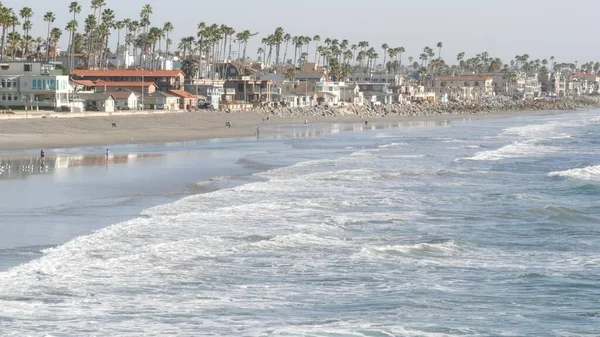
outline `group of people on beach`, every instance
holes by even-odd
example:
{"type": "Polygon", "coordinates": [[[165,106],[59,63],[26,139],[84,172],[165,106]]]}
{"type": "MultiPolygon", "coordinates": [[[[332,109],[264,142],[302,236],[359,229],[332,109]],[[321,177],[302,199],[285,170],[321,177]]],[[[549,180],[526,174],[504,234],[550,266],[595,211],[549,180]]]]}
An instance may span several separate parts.
{"type": "Polygon", "coordinates": [[[231,120],[227,120],[229,121],[226,121],[225,125],[227,128],[231,128],[232,127],[232,123],[231,120]]]}

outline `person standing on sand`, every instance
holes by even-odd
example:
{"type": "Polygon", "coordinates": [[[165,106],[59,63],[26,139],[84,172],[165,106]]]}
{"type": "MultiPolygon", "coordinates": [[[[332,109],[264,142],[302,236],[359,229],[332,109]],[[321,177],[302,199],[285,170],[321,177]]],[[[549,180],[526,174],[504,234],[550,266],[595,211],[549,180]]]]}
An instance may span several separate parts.
{"type": "Polygon", "coordinates": [[[256,130],[256,135],[257,139],[259,139],[259,135],[260,131],[258,126],[256,130]]]}
{"type": "Polygon", "coordinates": [[[109,161],[110,153],[109,149],[107,147],[105,154],[106,158],[106,162],[107,162],[109,161]]]}
{"type": "Polygon", "coordinates": [[[44,149],[41,149],[40,154],[41,160],[43,161],[45,157],[45,153],[44,149]]]}

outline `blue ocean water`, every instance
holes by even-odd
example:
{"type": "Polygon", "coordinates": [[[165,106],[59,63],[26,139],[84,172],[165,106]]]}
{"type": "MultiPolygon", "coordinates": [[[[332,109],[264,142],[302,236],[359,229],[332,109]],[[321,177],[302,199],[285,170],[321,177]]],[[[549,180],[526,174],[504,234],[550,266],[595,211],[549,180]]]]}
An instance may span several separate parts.
{"type": "Polygon", "coordinates": [[[139,216],[44,250],[43,256],[0,273],[0,335],[7,336],[379,336],[598,336],[600,330],[600,210],[597,206],[600,193],[600,110],[555,115],[444,123],[423,123],[413,128],[388,128],[383,125],[355,126],[360,132],[340,131],[314,138],[287,138],[243,143],[253,151],[239,159],[244,163],[272,169],[248,175],[225,175],[197,182],[209,191],[144,210],[139,216]]]}

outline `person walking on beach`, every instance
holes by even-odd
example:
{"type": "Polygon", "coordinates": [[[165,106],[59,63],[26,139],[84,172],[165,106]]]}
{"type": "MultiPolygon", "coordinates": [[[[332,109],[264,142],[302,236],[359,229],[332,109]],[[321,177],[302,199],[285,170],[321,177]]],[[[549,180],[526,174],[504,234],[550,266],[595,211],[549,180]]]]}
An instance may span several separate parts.
{"type": "Polygon", "coordinates": [[[45,153],[44,149],[41,149],[40,153],[40,157],[42,161],[43,161],[45,157],[45,153]]]}
{"type": "Polygon", "coordinates": [[[106,162],[107,162],[109,161],[110,153],[109,149],[107,148],[105,152],[106,162]]]}
{"type": "Polygon", "coordinates": [[[260,131],[258,126],[256,130],[256,136],[258,140],[259,138],[260,131]]]}

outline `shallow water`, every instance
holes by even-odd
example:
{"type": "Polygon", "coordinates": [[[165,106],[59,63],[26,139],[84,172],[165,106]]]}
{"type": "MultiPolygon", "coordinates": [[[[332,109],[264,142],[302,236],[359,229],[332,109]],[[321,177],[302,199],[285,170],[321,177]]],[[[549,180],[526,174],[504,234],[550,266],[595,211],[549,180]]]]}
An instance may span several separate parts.
{"type": "MultiPolygon", "coordinates": [[[[600,223],[598,169],[600,162],[600,111],[564,115],[479,121],[412,128],[375,128],[358,132],[320,133],[321,137],[240,142],[233,151],[238,159],[218,176],[195,184],[205,192],[144,210],[139,216],[50,248],[41,245],[42,256],[0,274],[0,331],[6,336],[171,336],[223,335],[236,336],[588,336],[598,334],[600,287],[600,223]],[[231,174],[234,165],[263,172],[249,174],[231,174]]],[[[98,214],[76,216],[79,222],[94,222],[98,214]]],[[[191,152],[208,150],[205,143],[191,152]]],[[[232,151],[220,146],[220,155],[232,151]]],[[[167,164],[159,159],[157,165],[164,168],[167,164]]]]}

